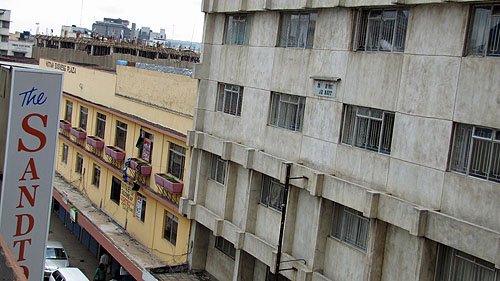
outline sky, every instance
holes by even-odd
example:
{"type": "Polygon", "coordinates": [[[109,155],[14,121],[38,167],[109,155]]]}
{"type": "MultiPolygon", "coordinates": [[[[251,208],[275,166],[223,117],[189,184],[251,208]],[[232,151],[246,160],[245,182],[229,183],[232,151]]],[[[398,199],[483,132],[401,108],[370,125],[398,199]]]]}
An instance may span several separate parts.
{"type": "Polygon", "coordinates": [[[35,35],[37,28],[36,23],[39,23],[39,32],[45,34],[53,29],[53,35],[60,35],[61,25],[74,25],[91,29],[94,21],[102,21],[104,17],[111,18],[119,18],[129,20],[130,24],[136,23],[137,28],[144,27],[149,27],[155,32],[159,32],[160,28],[164,28],[168,39],[174,38],[178,40],[200,42],[202,37],[204,15],[201,11],[201,0],[113,0],[1,0],[0,9],[11,9],[11,16],[10,33],[17,31],[30,31],[35,35]]]}

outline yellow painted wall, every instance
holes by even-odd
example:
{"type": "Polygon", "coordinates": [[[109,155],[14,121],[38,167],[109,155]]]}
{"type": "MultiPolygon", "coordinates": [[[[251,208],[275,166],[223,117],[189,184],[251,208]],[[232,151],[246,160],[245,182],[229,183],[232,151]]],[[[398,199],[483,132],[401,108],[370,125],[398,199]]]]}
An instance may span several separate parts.
{"type": "MultiPolygon", "coordinates": [[[[84,142],[79,146],[69,134],[59,138],[57,162],[56,169],[66,180],[76,187],[98,207],[124,227],[135,238],[150,249],[153,253],[170,264],[175,264],[185,262],[187,257],[190,223],[188,219],[141,191],[138,192],[146,197],[146,218],[144,223],[135,217],[136,191],[130,191],[131,204],[129,208],[125,207],[121,197],[119,205],[110,200],[112,180],[113,176],[121,180],[121,172],[114,169],[108,169],[106,164],[101,163],[107,161],[103,151],[99,158],[92,154],[84,142]],[[166,209],[178,218],[178,231],[177,242],[175,246],[163,238],[165,215],[166,209]],[[100,183],[98,188],[92,182],[94,164],[100,165],[101,170],[100,183]],[[84,171],[81,176],[75,172],[77,159],[77,152],[84,156],[83,167],[84,171]],[[63,144],[68,144],[68,154],[67,163],[62,163],[62,156],[63,144]]],[[[66,100],[71,100],[73,104],[72,117],[72,127],[78,127],[80,116],[80,106],[88,107],[87,126],[87,135],[96,135],[97,112],[106,115],[106,124],[104,141],[106,145],[115,145],[116,120],[127,124],[126,153],[126,158],[139,156],[139,149],[135,146],[141,129],[154,135],[154,142],[152,154],[152,174],[146,183],[153,190],[160,192],[154,181],[154,173],[166,173],[168,168],[168,153],[170,142],[186,147],[184,174],[186,179],[189,156],[189,149],[183,141],[173,138],[158,131],[144,127],[132,120],[117,116],[111,109],[101,108],[79,99],[64,94],[60,112],[60,119],[64,119],[66,100]]],[[[98,96],[72,84],[83,81],[90,84],[92,77],[100,76],[101,71],[77,67],[75,73],[65,74],[64,91],[96,103],[103,102],[102,106],[116,108],[118,104],[112,104],[118,99],[111,88],[106,85],[99,90],[93,86],[98,96]],[[111,97],[106,100],[105,96],[111,97]]],[[[154,107],[147,107],[147,111],[161,121],[156,115],[167,114],[171,116],[179,116],[154,107]]],[[[97,83],[114,83],[115,79],[112,73],[103,72],[104,78],[96,79],[97,83]]],[[[139,108],[135,102],[128,100],[122,101],[122,106],[134,110],[139,108]]],[[[183,134],[192,127],[190,125],[184,125],[183,134]]],[[[129,185],[122,183],[122,194],[129,185]]],[[[142,114],[137,113],[141,118],[151,121],[142,114]]],[[[164,122],[157,122],[162,125],[168,127],[164,122]]],[[[124,108],[123,112],[132,113],[124,108]]],[[[42,67],[45,62],[41,61],[42,67]]]]}

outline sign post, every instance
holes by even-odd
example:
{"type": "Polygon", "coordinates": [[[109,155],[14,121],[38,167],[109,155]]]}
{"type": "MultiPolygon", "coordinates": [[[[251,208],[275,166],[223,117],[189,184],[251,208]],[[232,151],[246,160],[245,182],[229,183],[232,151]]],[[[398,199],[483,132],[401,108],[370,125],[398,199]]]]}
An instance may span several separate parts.
{"type": "Polygon", "coordinates": [[[8,101],[8,118],[0,121],[8,123],[0,127],[7,131],[0,134],[6,133],[5,146],[0,142],[0,161],[3,160],[3,177],[0,201],[0,230],[29,281],[42,280],[50,213],[59,121],[59,111],[62,89],[63,74],[59,72],[42,70],[35,68],[1,65],[2,73],[8,72],[8,80],[0,81],[6,94],[0,97],[0,108],[5,109],[8,101]]]}

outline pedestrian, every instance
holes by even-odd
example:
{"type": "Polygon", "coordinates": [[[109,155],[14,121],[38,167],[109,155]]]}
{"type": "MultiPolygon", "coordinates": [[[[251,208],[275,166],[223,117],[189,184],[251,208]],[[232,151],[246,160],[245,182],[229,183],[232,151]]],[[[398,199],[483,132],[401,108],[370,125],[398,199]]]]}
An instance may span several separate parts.
{"type": "Polygon", "coordinates": [[[106,275],[105,268],[104,264],[100,263],[93,277],[93,280],[96,281],[105,281],[106,275]]]}
{"type": "Polygon", "coordinates": [[[105,252],[102,256],[101,254],[100,260],[100,264],[103,264],[105,268],[105,272],[107,272],[108,271],[109,257],[105,252]]]}

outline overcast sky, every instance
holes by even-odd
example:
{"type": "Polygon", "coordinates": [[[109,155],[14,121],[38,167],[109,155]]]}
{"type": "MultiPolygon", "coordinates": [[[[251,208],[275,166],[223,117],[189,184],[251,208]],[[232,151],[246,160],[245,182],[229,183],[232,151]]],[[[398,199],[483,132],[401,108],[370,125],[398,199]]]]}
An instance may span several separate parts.
{"type": "Polygon", "coordinates": [[[39,31],[44,34],[52,29],[55,35],[60,35],[61,25],[77,25],[91,29],[94,22],[98,20],[102,21],[104,17],[125,19],[137,24],[137,28],[145,26],[149,27],[155,32],[159,32],[161,28],[165,28],[168,40],[173,37],[180,40],[201,42],[204,16],[201,10],[201,0],[84,0],[1,0],[0,9],[11,9],[11,19],[10,32],[21,31],[30,31],[35,34],[37,27],[36,23],[39,23],[39,31]]]}

